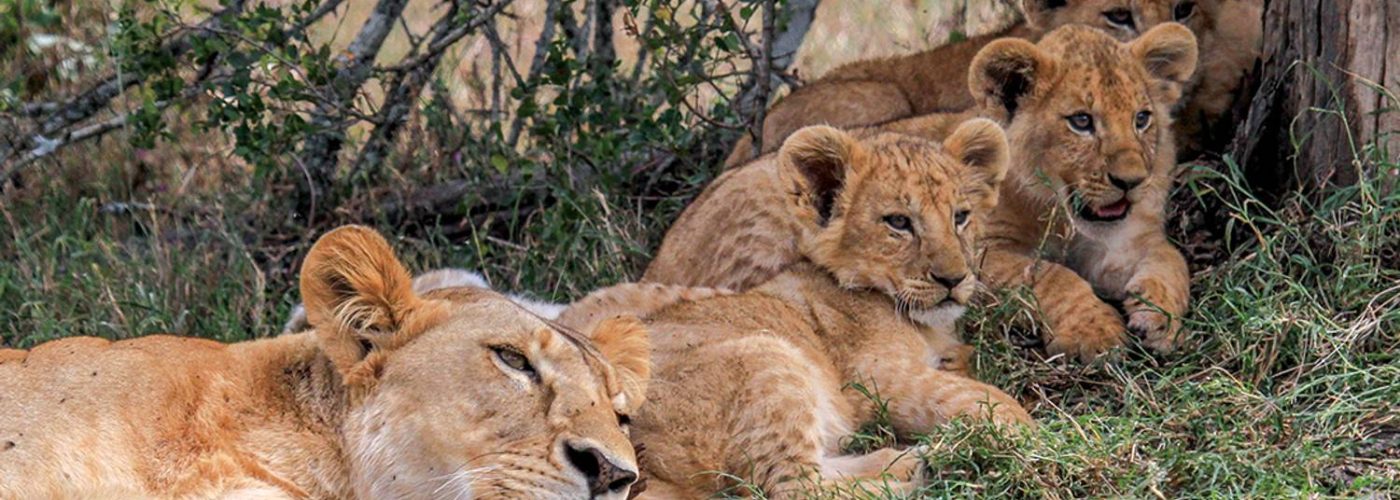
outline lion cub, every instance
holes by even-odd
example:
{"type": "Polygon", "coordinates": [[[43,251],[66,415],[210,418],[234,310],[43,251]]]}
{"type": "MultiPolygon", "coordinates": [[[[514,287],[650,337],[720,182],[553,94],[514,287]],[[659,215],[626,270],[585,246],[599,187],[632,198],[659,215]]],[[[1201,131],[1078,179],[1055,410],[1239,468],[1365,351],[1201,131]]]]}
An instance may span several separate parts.
{"type": "Polygon", "coordinates": [[[1126,330],[1136,333],[1150,347],[1166,353],[1175,347],[1189,299],[1189,274],[1184,257],[1165,237],[1164,220],[1175,160],[1170,113],[1196,66],[1196,44],[1190,30],[1168,22],[1125,44],[1095,30],[1074,25],[1060,28],[1034,45],[1023,40],[1005,39],[984,47],[973,63],[968,84],[979,106],[972,113],[927,115],[886,124],[877,128],[938,139],[951,125],[973,114],[993,118],[1005,124],[1011,146],[1011,166],[996,209],[988,216],[984,233],[986,253],[982,268],[989,283],[999,287],[1029,285],[1034,309],[1046,326],[1047,350],[1088,360],[1122,344],[1126,330]],[[1122,303],[1127,325],[1116,309],[1098,296],[1122,303]]]}
{"type": "MultiPolygon", "coordinates": [[[[775,151],[785,137],[803,126],[821,124],[845,127],[867,126],[928,113],[953,112],[970,108],[975,103],[965,84],[973,58],[985,46],[1004,37],[1034,41],[1060,26],[1077,25],[1097,28],[1122,41],[1130,40],[1165,22],[1184,23],[1198,37],[1204,60],[1185,90],[1190,97],[1181,110],[1176,132],[1186,154],[1195,154],[1212,145],[1204,143],[1222,123],[1247,72],[1253,67],[1261,43],[1262,7],[1260,0],[1022,0],[1021,7],[1026,20],[999,32],[903,56],[857,61],[836,68],[774,103],[767,113],[762,133],[764,152],[775,151]]],[[[741,139],[725,162],[730,168],[752,159],[752,142],[748,136],[741,139]]]]}
{"type": "Polygon", "coordinates": [[[643,403],[650,369],[646,331],[634,318],[598,322],[589,339],[547,323],[491,291],[461,288],[415,293],[407,273],[383,238],[368,228],[349,226],[328,233],[312,247],[301,272],[302,293],[314,330],[230,345],[202,339],[156,336],[114,342],[88,337],[61,339],[24,351],[0,349],[0,498],[419,498],[491,496],[541,498],[627,498],[639,468],[623,421],[643,403]]]}
{"type": "MultiPolygon", "coordinates": [[[[641,282],[708,287],[742,291],[767,281],[792,264],[806,258],[831,272],[845,287],[876,289],[906,305],[950,292],[965,302],[978,288],[974,275],[963,263],[971,257],[982,217],[997,201],[996,187],[1003,177],[1007,151],[1004,132],[992,121],[976,119],[962,124],[937,147],[904,135],[864,131],[860,140],[827,127],[809,128],[801,140],[790,140],[786,155],[770,156],[719,176],[673,223],[641,282]],[[809,168],[833,154],[849,155],[838,164],[819,171],[809,168]],[[942,274],[931,273],[934,268],[955,269],[942,274]],[[811,162],[799,155],[818,155],[811,162]],[[935,198],[945,191],[949,199],[935,198]],[[840,146],[831,152],[820,148],[840,146]]],[[[936,313],[915,306],[913,317],[937,327],[944,367],[958,371],[968,352],[945,326],[962,311],[936,313]]]]}
{"type": "MultiPolygon", "coordinates": [[[[791,232],[795,263],[757,287],[739,294],[694,288],[689,296],[667,295],[667,289],[685,288],[650,284],[621,285],[593,293],[563,312],[560,322],[582,328],[618,312],[641,313],[652,335],[654,384],[644,411],[634,420],[633,439],[647,447],[642,459],[648,494],[661,498],[696,498],[727,490],[740,478],[776,498],[794,497],[812,486],[849,486],[850,481],[890,476],[893,491],[915,490],[919,461],[916,452],[885,449],[862,455],[842,455],[840,441],[876,414],[875,404],[850,384],[859,384],[880,396],[898,433],[905,437],[928,432],[956,417],[988,418],[999,423],[1031,423],[1030,417],[1015,400],[994,387],[930,366],[937,349],[925,340],[958,316],[976,285],[972,257],[973,224],[995,203],[997,185],[1004,173],[1007,146],[1000,128],[980,119],[963,126],[943,145],[893,133],[860,138],[828,127],[810,127],[791,136],[776,157],[728,174],[711,192],[722,192],[741,175],[755,175],[763,184],[747,184],[746,196],[728,196],[729,203],[686,214],[735,231],[747,221],[791,232]],[[749,210],[787,210],[786,216],[751,219],[749,210]]],[[[766,237],[783,241],[776,231],[766,237]]]]}

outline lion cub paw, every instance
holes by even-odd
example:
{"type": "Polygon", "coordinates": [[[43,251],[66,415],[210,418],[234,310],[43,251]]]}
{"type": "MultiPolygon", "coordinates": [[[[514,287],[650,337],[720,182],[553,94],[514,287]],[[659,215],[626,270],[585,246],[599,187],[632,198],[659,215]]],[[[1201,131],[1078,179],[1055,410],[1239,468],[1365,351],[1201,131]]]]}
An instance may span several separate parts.
{"type": "Polygon", "coordinates": [[[1075,358],[1083,362],[1091,362],[1124,345],[1126,328],[1123,321],[1113,308],[1096,299],[1097,303],[1088,308],[1069,315],[1053,326],[1053,337],[1047,346],[1047,352],[1052,355],[1064,354],[1068,357],[1075,358]]]}
{"type": "Polygon", "coordinates": [[[926,466],[925,457],[930,451],[927,445],[919,445],[903,450],[890,450],[898,453],[888,466],[885,471],[889,478],[896,481],[904,481],[918,483],[923,483],[926,466]]]}
{"type": "Polygon", "coordinates": [[[1141,339],[1143,344],[1160,353],[1167,354],[1173,351],[1177,344],[1181,331],[1180,313],[1172,309],[1183,309],[1170,306],[1177,301],[1168,300],[1163,292],[1151,293],[1162,287],[1134,287],[1129,290],[1130,297],[1124,301],[1124,308],[1128,318],[1128,330],[1141,339]]]}

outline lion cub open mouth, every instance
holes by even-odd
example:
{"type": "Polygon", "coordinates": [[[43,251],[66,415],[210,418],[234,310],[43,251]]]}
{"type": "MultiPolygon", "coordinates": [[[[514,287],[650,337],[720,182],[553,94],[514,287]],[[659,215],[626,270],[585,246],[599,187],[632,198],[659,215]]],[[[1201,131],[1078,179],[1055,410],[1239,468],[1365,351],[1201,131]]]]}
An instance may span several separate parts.
{"type": "Polygon", "coordinates": [[[1090,222],[1114,222],[1125,218],[1131,209],[1132,204],[1125,196],[1116,202],[1096,207],[1086,204],[1081,208],[1079,214],[1080,218],[1090,222]]]}

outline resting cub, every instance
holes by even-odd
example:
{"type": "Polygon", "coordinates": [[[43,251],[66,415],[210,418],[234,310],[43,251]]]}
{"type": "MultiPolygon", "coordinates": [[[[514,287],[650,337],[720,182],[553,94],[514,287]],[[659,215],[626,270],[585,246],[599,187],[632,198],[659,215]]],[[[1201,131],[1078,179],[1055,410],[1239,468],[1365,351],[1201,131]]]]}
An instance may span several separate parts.
{"type": "MultiPolygon", "coordinates": [[[[964,303],[976,290],[976,278],[964,263],[970,259],[983,214],[988,213],[998,198],[994,187],[1002,180],[1006,158],[1005,134],[989,120],[973,120],[963,124],[939,146],[906,135],[863,132],[854,136],[826,127],[812,127],[786,141],[785,153],[767,157],[721,175],[677,218],[643,277],[642,282],[745,290],[769,280],[790,265],[805,258],[830,271],[846,288],[872,288],[912,306],[913,317],[943,328],[962,311],[928,309],[929,301],[951,293],[964,303]]],[[[950,369],[957,369],[956,339],[941,339],[950,369]]]]}
{"type": "MultiPolygon", "coordinates": [[[[764,152],[774,151],[786,136],[806,125],[825,124],[843,127],[867,126],[922,114],[961,111],[973,106],[974,100],[965,85],[973,57],[986,45],[1003,38],[1037,39],[1060,26],[1075,25],[1095,27],[1120,40],[1129,40],[1164,22],[1179,22],[1189,27],[1198,38],[1203,56],[1201,68],[1185,88],[1190,98],[1181,110],[1177,136],[1182,141],[1185,154],[1198,154],[1228,111],[1247,71],[1251,69],[1259,52],[1262,23],[1262,8],[1260,0],[1022,0],[1021,7],[1027,21],[998,32],[908,55],[855,62],[838,67],[773,104],[767,114],[763,130],[764,152]]],[[[725,163],[730,168],[752,159],[752,141],[746,136],[740,140],[725,163]]]]}
{"type": "Polygon", "coordinates": [[[598,291],[565,310],[559,321],[582,329],[617,312],[641,313],[653,337],[653,380],[644,411],[634,420],[633,439],[647,447],[641,461],[647,484],[644,498],[699,498],[732,488],[737,478],[758,486],[770,498],[800,497],[805,487],[848,486],[850,481],[888,476],[890,490],[907,493],[918,487],[919,454],[889,448],[862,455],[842,455],[840,442],[862,423],[874,419],[875,404],[849,384],[858,383],[881,396],[896,431],[903,437],[928,432],[956,417],[989,418],[1000,423],[1031,423],[1030,417],[1016,401],[994,387],[931,366],[930,317],[949,323],[962,309],[973,286],[969,225],[990,209],[1005,161],[1005,144],[997,127],[980,120],[965,126],[947,149],[912,137],[884,134],[861,140],[826,126],[803,129],[787,141],[769,171],[783,181],[757,193],[772,193],[791,214],[784,220],[797,228],[796,245],[805,259],[758,287],[737,295],[697,288],[668,306],[667,291],[679,288],[650,284],[624,285],[598,291]]]}

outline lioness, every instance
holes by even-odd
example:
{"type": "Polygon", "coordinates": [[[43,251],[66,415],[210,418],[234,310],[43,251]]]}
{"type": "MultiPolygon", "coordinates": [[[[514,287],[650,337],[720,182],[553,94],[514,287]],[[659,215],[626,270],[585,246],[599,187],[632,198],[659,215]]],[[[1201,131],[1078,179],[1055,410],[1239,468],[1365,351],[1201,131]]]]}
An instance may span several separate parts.
{"type": "Polygon", "coordinates": [[[157,336],[114,342],[88,337],[57,340],[26,351],[0,350],[0,498],[437,498],[441,497],[626,498],[638,473],[625,422],[643,401],[649,372],[647,333],[635,319],[621,318],[599,323],[588,339],[540,320],[491,291],[446,288],[419,296],[410,289],[409,276],[382,237],[367,228],[350,226],[326,234],[308,253],[301,275],[302,292],[314,331],[230,345],[199,339],[157,336]]]}
{"type": "MultiPolygon", "coordinates": [[[[903,437],[926,433],[956,417],[988,418],[1000,423],[1031,423],[1030,417],[1015,400],[994,387],[930,366],[939,353],[925,338],[941,336],[927,322],[946,330],[965,304],[976,282],[971,272],[970,225],[992,206],[1005,163],[1005,143],[999,128],[982,120],[967,125],[945,146],[893,133],[860,139],[829,127],[811,127],[794,134],[762,173],[771,183],[768,190],[749,190],[744,198],[729,198],[733,228],[746,220],[748,196],[789,209],[803,260],[754,289],[736,294],[702,288],[668,295],[666,286],[650,284],[622,285],[592,293],[563,312],[560,322],[584,327],[617,312],[641,313],[652,333],[655,382],[644,411],[636,418],[633,439],[647,447],[641,463],[648,485],[644,498],[698,498],[733,489],[740,480],[775,498],[800,497],[808,487],[850,487],[853,480],[887,477],[886,491],[906,493],[918,488],[919,452],[888,448],[861,455],[842,455],[840,441],[875,415],[877,403],[861,393],[856,384],[879,396],[897,433],[903,437]]],[[[759,166],[755,164],[730,173],[739,174],[759,166]]]]}
{"type": "MultiPolygon", "coordinates": [[[[825,124],[842,127],[867,126],[923,114],[964,111],[975,104],[965,84],[973,58],[985,46],[1002,38],[1019,38],[1034,41],[1060,26],[1075,25],[1095,27],[1123,41],[1129,40],[1164,22],[1179,22],[1190,28],[1198,38],[1204,59],[1200,69],[1185,88],[1190,98],[1185,104],[1176,126],[1186,154],[1199,153],[1213,128],[1220,126],[1247,71],[1252,68],[1259,51],[1262,23],[1262,6],[1260,0],[1022,0],[1021,5],[1025,20],[999,32],[903,56],[859,61],[840,66],[776,102],[767,113],[762,133],[763,152],[774,151],[786,136],[806,125],[825,124]]],[[[745,136],[738,142],[725,163],[732,168],[753,158],[751,138],[745,136]]]]}

